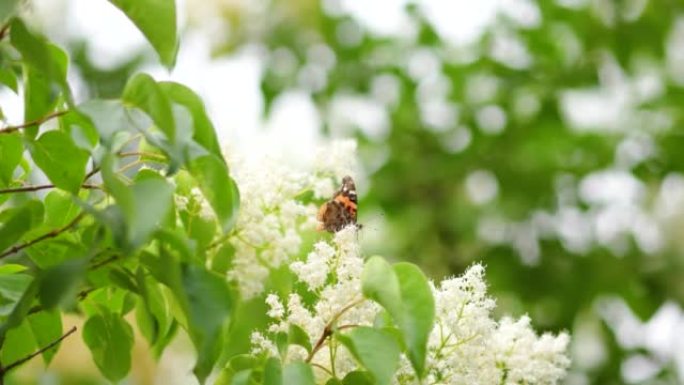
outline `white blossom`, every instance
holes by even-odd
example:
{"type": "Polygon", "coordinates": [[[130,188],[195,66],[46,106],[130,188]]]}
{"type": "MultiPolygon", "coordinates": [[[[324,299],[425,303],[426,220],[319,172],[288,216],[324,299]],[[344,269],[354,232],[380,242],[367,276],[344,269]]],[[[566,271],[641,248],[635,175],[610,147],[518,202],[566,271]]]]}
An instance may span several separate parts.
{"type": "Polygon", "coordinates": [[[332,175],[337,181],[341,180],[345,175],[355,175],[357,170],[356,157],[357,142],[353,140],[338,140],[332,142],[327,146],[320,147],[316,152],[314,163],[316,164],[316,171],[320,174],[332,175]]]}
{"type": "Polygon", "coordinates": [[[266,304],[269,305],[270,309],[267,314],[271,318],[280,320],[285,314],[285,310],[283,305],[278,296],[274,294],[269,294],[266,298],[266,304]]]}
{"type": "MultiPolygon", "coordinates": [[[[250,157],[230,151],[226,153],[232,175],[240,191],[240,209],[234,230],[225,241],[234,247],[233,265],[226,275],[228,279],[236,283],[243,297],[249,299],[262,293],[270,270],[291,262],[299,257],[303,233],[313,231],[317,223],[316,218],[317,204],[302,202],[301,197],[308,191],[312,191],[316,199],[330,199],[335,187],[344,175],[356,173],[355,141],[335,141],[316,150],[316,159],[309,169],[296,169],[277,157],[250,157]]],[[[300,264],[297,271],[303,277],[309,276],[312,290],[323,285],[324,272],[314,279],[317,255],[312,255],[311,261],[300,264]]]]}
{"type": "Polygon", "coordinates": [[[269,339],[265,337],[262,333],[258,332],[253,332],[250,336],[250,340],[252,344],[252,354],[258,355],[263,354],[274,356],[278,354],[277,349],[274,343],[269,339]]]}
{"type": "MultiPolygon", "coordinates": [[[[436,322],[429,339],[426,364],[427,374],[422,383],[446,385],[483,384],[556,384],[563,378],[570,363],[566,353],[570,338],[565,332],[555,336],[549,333],[538,336],[531,327],[529,316],[516,320],[506,316],[498,322],[491,317],[496,302],[487,295],[483,265],[472,265],[462,276],[445,279],[432,287],[436,310],[436,322]]],[[[334,235],[332,244],[317,242],[305,262],[294,262],[290,266],[300,280],[318,292],[317,300],[310,307],[304,304],[300,295],[293,292],[287,299],[285,306],[276,295],[269,295],[267,299],[274,322],[269,332],[287,331],[289,325],[297,325],[307,333],[312,346],[317,343],[326,326],[337,317],[336,327],[364,325],[372,326],[379,309],[375,303],[361,299],[360,279],[363,267],[363,260],[359,252],[356,226],[349,226],[334,235]],[[287,308],[283,315],[283,305],[287,308]]],[[[346,349],[336,346],[335,369],[339,378],[349,371],[361,369],[346,349]]],[[[399,370],[393,380],[396,385],[419,385],[408,358],[402,356],[399,370]]],[[[300,346],[288,349],[287,360],[302,360],[309,356],[300,346]]],[[[330,354],[315,354],[310,362],[331,369],[330,354]]],[[[330,376],[322,369],[317,375],[317,383],[324,384],[330,376]]],[[[258,340],[254,350],[264,343],[258,340]]]]}
{"type": "MultiPolygon", "coordinates": [[[[381,308],[374,302],[363,298],[361,284],[364,261],[358,241],[358,227],[350,225],[334,234],[331,240],[321,232],[311,250],[302,256],[301,246],[305,235],[309,240],[316,223],[317,206],[301,200],[304,191],[318,200],[330,198],[337,183],[347,174],[355,175],[355,141],[342,141],[318,150],[313,169],[295,170],[278,161],[266,159],[249,162],[238,159],[230,160],[231,170],[241,192],[241,209],[234,231],[226,238],[235,250],[232,267],[228,273],[228,279],[236,282],[243,296],[249,299],[263,292],[264,284],[272,269],[287,265],[301,284],[302,292],[294,291],[283,297],[272,293],[265,298],[271,323],[266,330],[251,334],[252,353],[278,356],[275,340],[278,333],[287,332],[294,326],[301,328],[308,337],[310,345],[321,349],[311,353],[298,344],[289,344],[284,361],[308,360],[314,365],[317,383],[325,385],[334,366],[337,377],[341,378],[350,371],[362,369],[359,364],[341,344],[329,344],[324,333],[331,326],[339,330],[363,326],[372,326],[381,308]]],[[[403,355],[393,381],[394,385],[556,384],[563,378],[569,365],[567,353],[569,337],[566,333],[537,335],[531,326],[529,316],[516,319],[505,317],[498,321],[491,316],[496,303],[487,293],[483,265],[475,264],[459,277],[452,277],[431,285],[435,303],[435,323],[428,340],[426,363],[426,378],[418,380],[407,357],[403,355]]]]}
{"type": "Polygon", "coordinates": [[[290,269],[296,274],[299,280],[307,284],[310,290],[314,291],[324,285],[328,276],[330,267],[328,263],[331,261],[336,251],[328,243],[320,241],[314,245],[314,250],[309,253],[305,262],[300,261],[296,261],[290,265],[290,269]]]}
{"type": "MultiPolygon", "coordinates": [[[[428,345],[428,383],[449,384],[556,384],[563,378],[569,365],[569,360],[566,354],[569,338],[564,332],[556,336],[545,334],[539,338],[530,325],[530,318],[525,316],[516,321],[508,316],[497,322],[491,317],[491,312],[495,306],[494,300],[487,296],[483,265],[475,264],[459,277],[446,279],[433,289],[436,307],[436,324],[431,334],[428,345]]],[[[406,360],[402,370],[408,379],[412,377],[410,365],[406,360]]],[[[404,384],[418,384],[416,380],[399,383],[404,384]]]]}

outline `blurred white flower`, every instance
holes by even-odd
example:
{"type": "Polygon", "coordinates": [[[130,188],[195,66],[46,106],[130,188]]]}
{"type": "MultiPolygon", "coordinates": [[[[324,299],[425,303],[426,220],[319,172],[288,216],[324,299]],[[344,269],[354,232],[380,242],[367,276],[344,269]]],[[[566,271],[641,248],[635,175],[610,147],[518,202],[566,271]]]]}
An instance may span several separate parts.
{"type": "Polygon", "coordinates": [[[315,158],[316,172],[322,174],[333,176],[336,182],[335,183],[339,182],[345,175],[355,175],[358,167],[356,154],[357,144],[355,140],[338,140],[332,142],[327,146],[321,147],[317,150],[315,158]]]}

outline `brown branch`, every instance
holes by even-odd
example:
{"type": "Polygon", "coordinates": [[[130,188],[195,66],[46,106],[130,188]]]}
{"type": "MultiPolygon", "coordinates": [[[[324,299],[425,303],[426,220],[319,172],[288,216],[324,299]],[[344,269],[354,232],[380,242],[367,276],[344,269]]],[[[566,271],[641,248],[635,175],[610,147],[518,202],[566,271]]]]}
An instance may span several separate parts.
{"type": "Polygon", "coordinates": [[[166,159],[163,155],[155,153],[150,152],[132,151],[130,152],[120,152],[116,155],[118,155],[121,157],[135,157],[133,156],[151,158],[163,161],[167,160],[166,159]]]}
{"type": "Polygon", "coordinates": [[[115,254],[101,261],[92,264],[89,268],[89,270],[95,270],[118,259],[119,259],[119,255],[115,254]]]}
{"type": "MultiPolygon", "coordinates": [[[[43,185],[35,185],[25,186],[13,188],[4,189],[0,189],[0,194],[16,193],[21,192],[30,192],[42,190],[47,189],[55,188],[56,186],[52,184],[45,184],[43,185]]],[[[80,188],[87,189],[101,189],[100,185],[90,184],[84,183],[80,188]]]]}
{"type": "Polygon", "coordinates": [[[35,357],[41,354],[54,347],[77,330],[76,326],[73,326],[72,328],[59,338],[46,346],[34,352],[0,369],[0,378],[4,378],[5,374],[11,370],[21,365],[35,357]]]}
{"type": "Polygon", "coordinates": [[[0,259],[4,258],[17,252],[33,245],[46,239],[53,238],[70,229],[76,225],[82,220],[86,213],[83,212],[78,215],[70,222],[66,225],[60,228],[55,229],[43,235],[32,240],[26,242],[22,244],[16,245],[1,254],[0,255],[0,259]]]}
{"type": "MultiPolygon", "coordinates": [[[[120,258],[120,256],[115,254],[101,261],[91,264],[88,269],[91,271],[98,269],[105,265],[110,263],[120,258]]],[[[89,288],[81,291],[77,293],[76,298],[80,301],[85,300],[91,292],[97,289],[95,288],[89,288]]],[[[35,305],[29,310],[28,315],[33,314],[45,310],[41,305],[35,305]]]]}
{"type": "Polygon", "coordinates": [[[8,33],[10,28],[10,24],[9,22],[2,26],[2,27],[0,30],[0,40],[4,39],[4,38],[8,33]]]}
{"type": "Polygon", "coordinates": [[[361,326],[362,325],[354,324],[344,324],[346,325],[342,325],[338,327],[337,326],[337,330],[342,330],[352,328],[356,328],[361,326]]]}
{"type": "MultiPolygon", "coordinates": [[[[90,293],[96,290],[96,288],[89,288],[83,290],[76,294],[76,299],[77,297],[78,301],[82,301],[86,299],[90,293]]],[[[44,308],[40,305],[36,305],[32,307],[28,311],[27,315],[29,315],[37,313],[47,309],[44,308]]]]}
{"type": "Polygon", "coordinates": [[[340,309],[326,325],[321,335],[313,348],[305,360],[306,363],[308,363],[312,360],[314,356],[324,345],[326,339],[333,334],[334,325],[337,321],[344,313],[352,308],[366,300],[364,299],[359,299],[352,302],[340,309]]]}
{"type": "Polygon", "coordinates": [[[56,111],[46,115],[40,118],[17,125],[12,126],[8,126],[4,128],[0,129],[0,134],[8,134],[21,129],[35,125],[39,125],[53,118],[61,116],[67,113],[67,109],[62,111],[56,111]]]}
{"type": "Polygon", "coordinates": [[[98,167],[94,167],[91,171],[86,174],[84,178],[84,182],[86,181],[93,176],[98,172],[100,171],[100,168],[98,167]]]}

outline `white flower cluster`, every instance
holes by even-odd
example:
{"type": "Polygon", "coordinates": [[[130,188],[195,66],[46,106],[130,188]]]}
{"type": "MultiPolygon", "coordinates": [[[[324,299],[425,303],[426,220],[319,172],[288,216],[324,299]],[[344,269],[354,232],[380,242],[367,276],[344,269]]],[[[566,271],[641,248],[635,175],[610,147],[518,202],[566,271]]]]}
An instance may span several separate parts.
{"type": "Polygon", "coordinates": [[[195,187],[191,189],[189,196],[175,195],[175,200],[176,208],[180,211],[187,210],[193,213],[191,214],[198,215],[204,219],[211,219],[216,217],[210,205],[203,195],[199,188],[195,187]]]}
{"type": "MultiPolygon", "coordinates": [[[[565,332],[555,336],[548,333],[538,337],[530,325],[530,319],[526,316],[516,320],[506,317],[496,323],[491,317],[491,312],[495,306],[495,301],[486,295],[486,284],[484,278],[484,267],[480,265],[473,265],[462,276],[444,280],[434,290],[436,306],[436,325],[431,334],[428,346],[428,366],[429,370],[427,383],[442,384],[556,384],[563,378],[570,362],[566,354],[570,338],[565,332]]],[[[410,373],[410,366],[404,364],[403,372],[410,373]]]]}
{"type": "MultiPolygon", "coordinates": [[[[270,334],[288,330],[291,325],[296,325],[306,332],[313,347],[316,344],[329,322],[335,318],[337,328],[353,325],[370,325],[379,310],[378,305],[362,299],[360,278],[363,268],[363,260],[360,255],[357,239],[357,227],[350,225],[335,234],[332,244],[322,241],[318,242],[305,261],[292,263],[290,267],[300,280],[315,294],[317,299],[314,305],[310,307],[304,304],[301,296],[296,293],[290,294],[285,304],[277,295],[270,294],[266,301],[270,308],[268,315],[276,321],[269,327],[270,334]]],[[[335,358],[335,367],[338,373],[345,373],[355,369],[357,365],[347,351],[339,350],[335,358]]],[[[268,339],[258,331],[251,335],[255,353],[274,351],[273,345],[263,342],[268,339]]],[[[287,356],[289,360],[305,359],[308,355],[305,349],[299,346],[290,346],[287,356]]],[[[311,362],[329,368],[331,364],[328,353],[314,355],[311,362]]]]}
{"type": "Polygon", "coordinates": [[[228,271],[228,279],[237,283],[243,297],[248,299],[263,293],[264,283],[271,270],[298,258],[302,241],[302,232],[311,231],[315,228],[317,206],[303,203],[300,198],[311,190],[315,199],[330,199],[335,187],[345,174],[354,174],[356,141],[336,141],[326,146],[322,146],[317,152],[314,169],[294,170],[281,160],[274,157],[241,157],[233,152],[227,152],[231,173],[239,188],[241,205],[236,225],[226,241],[234,247],[235,251],[232,268],[228,271]]]}
{"type": "MultiPolygon", "coordinates": [[[[569,363],[566,351],[569,341],[568,334],[537,336],[530,325],[530,319],[526,316],[516,321],[507,317],[497,322],[491,318],[491,312],[495,306],[494,300],[487,296],[482,265],[473,265],[461,277],[446,279],[433,288],[436,306],[436,322],[428,343],[427,378],[419,383],[407,358],[403,356],[401,367],[394,379],[396,385],[436,384],[555,384],[563,378],[569,363]]],[[[274,320],[266,335],[256,332],[252,335],[253,352],[277,355],[275,347],[269,336],[289,330],[290,325],[296,325],[306,332],[312,346],[316,345],[325,329],[333,321],[338,329],[372,324],[379,309],[372,301],[362,300],[360,279],[364,261],[360,254],[354,226],[349,226],[336,234],[332,244],[319,241],[304,262],[294,262],[290,266],[300,280],[316,295],[317,300],[310,306],[305,305],[300,295],[293,293],[285,301],[271,293],[266,301],[270,308],[268,315],[274,320]]],[[[313,355],[311,361],[317,369],[319,383],[325,383],[333,366],[332,357],[336,374],[340,376],[359,367],[347,351],[337,345],[326,343],[325,351],[313,355]]],[[[300,360],[309,358],[305,348],[290,345],[286,360],[300,360]]]]}

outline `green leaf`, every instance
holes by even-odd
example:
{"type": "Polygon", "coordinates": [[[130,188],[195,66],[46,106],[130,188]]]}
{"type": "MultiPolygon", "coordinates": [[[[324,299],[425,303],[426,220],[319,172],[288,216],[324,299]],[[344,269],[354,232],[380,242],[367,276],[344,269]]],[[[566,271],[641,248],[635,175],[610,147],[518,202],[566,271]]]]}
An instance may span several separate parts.
{"type": "Polygon", "coordinates": [[[211,371],[217,359],[222,347],[223,326],[232,312],[233,306],[233,294],[229,288],[225,278],[207,271],[200,267],[189,265],[185,265],[182,272],[183,287],[185,292],[188,308],[189,333],[198,352],[198,358],[193,372],[202,383],[211,371]]]}
{"type": "Polygon", "coordinates": [[[357,327],[347,334],[337,334],[336,337],[373,376],[377,385],[386,385],[390,384],[393,376],[398,367],[400,354],[399,347],[393,336],[386,332],[368,327],[357,327]]]}
{"type": "Polygon", "coordinates": [[[44,209],[42,203],[37,200],[31,200],[26,202],[23,206],[16,208],[11,208],[1,213],[3,218],[0,218],[3,222],[0,228],[0,251],[3,251],[20,240],[24,234],[42,223],[44,209]]]}
{"type": "Polygon", "coordinates": [[[3,84],[9,88],[16,93],[18,93],[18,86],[17,77],[14,72],[9,69],[5,68],[0,68],[0,84],[3,84]]]}
{"type": "MultiPolygon", "coordinates": [[[[43,118],[49,113],[54,110],[59,100],[59,91],[53,88],[49,78],[46,74],[27,66],[24,70],[25,77],[24,90],[24,120],[28,122],[43,118]]],[[[33,124],[27,127],[23,130],[29,138],[35,138],[38,133],[38,125],[33,124]]]]}
{"type": "Polygon", "coordinates": [[[126,110],[119,100],[103,100],[93,99],[85,102],[77,107],[80,112],[89,118],[98,133],[103,144],[111,150],[116,142],[115,138],[117,134],[132,131],[131,123],[126,115],[126,110]]]}
{"type": "Polygon", "coordinates": [[[124,315],[135,307],[135,296],[127,291],[114,286],[107,286],[91,291],[87,296],[87,301],[80,301],[80,307],[86,315],[91,316],[99,314],[106,310],[120,316],[124,315]]]}
{"type": "Polygon", "coordinates": [[[400,319],[402,311],[401,294],[398,277],[392,268],[382,257],[374,256],[367,260],[364,266],[361,278],[362,284],[362,291],[365,297],[375,301],[381,305],[396,319],[400,319]]]}
{"type": "Polygon", "coordinates": [[[40,284],[39,299],[43,307],[47,309],[51,309],[73,298],[77,292],[78,286],[82,280],[85,272],[86,264],[85,259],[74,259],[51,268],[41,273],[40,278],[40,284]]]}
{"type": "Polygon", "coordinates": [[[0,327],[0,342],[3,341],[8,331],[20,325],[25,318],[31,308],[39,288],[38,280],[33,280],[26,288],[19,299],[15,304],[4,323],[0,327]]]}
{"type": "Polygon", "coordinates": [[[183,293],[180,264],[179,260],[166,250],[166,247],[162,246],[160,252],[159,256],[153,254],[145,251],[142,252],[140,258],[141,263],[143,264],[156,280],[165,285],[171,290],[181,303],[184,308],[183,310],[187,312],[187,307],[183,293]]]}
{"type": "Polygon", "coordinates": [[[65,192],[58,190],[54,190],[49,192],[45,198],[45,226],[51,228],[58,228],[64,226],[74,219],[80,212],[80,208],[72,198],[65,192]]]}
{"type": "Polygon", "coordinates": [[[363,371],[352,371],[347,374],[342,381],[342,385],[374,385],[374,383],[370,373],[363,371]]]}
{"type": "Polygon", "coordinates": [[[196,248],[203,251],[211,242],[216,234],[217,224],[213,218],[206,218],[199,214],[195,214],[183,213],[184,221],[188,236],[196,242],[196,248]]]}
{"type": "Polygon", "coordinates": [[[19,326],[12,329],[7,332],[0,350],[0,360],[5,364],[10,364],[34,352],[37,348],[35,338],[34,338],[28,322],[21,322],[19,326]]]}
{"type": "Polygon", "coordinates": [[[434,325],[435,309],[434,300],[430,286],[427,279],[417,266],[407,263],[399,263],[392,267],[380,257],[373,257],[367,261],[362,274],[362,289],[365,296],[377,302],[385,308],[401,331],[406,346],[409,359],[420,378],[424,372],[424,366],[428,337],[434,325]]]}
{"type": "Polygon", "coordinates": [[[147,314],[150,319],[150,328],[145,336],[153,347],[159,343],[164,342],[164,337],[171,332],[173,324],[173,317],[171,313],[171,304],[165,295],[157,281],[151,277],[145,275],[142,269],[139,269],[136,275],[136,279],[142,301],[139,302],[145,310],[143,313],[147,314]]]}
{"type": "MultiPolygon", "coordinates": [[[[155,237],[161,242],[162,242],[178,256],[180,260],[184,262],[191,261],[194,254],[194,252],[187,238],[180,229],[174,230],[170,230],[165,228],[161,228],[155,233],[155,237]]],[[[195,262],[199,262],[197,259],[195,262]]]]}
{"type": "Polygon", "coordinates": [[[166,137],[171,143],[175,143],[176,139],[176,130],[173,112],[171,104],[165,93],[161,91],[160,87],[152,77],[146,74],[140,73],[131,78],[126,85],[122,97],[123,101],[144,111],[153,121],[157,127],[164,133],[166,137]]]}
{"type": "Polygon", "coordinates": [[[8,263],[10,264],[6,264],[0,265],[0,276],[4,275],[13,274],[27,270],[27,267],[23,265],[18,264],[14,264],[8,263]]]}
{"type": "Polygon", "coordinates": [[[428,338],[434,325],[435,313],[435,305],[432,291],[427,279],[418,266],[408,263],[399,263],[394,265],[394,270],[399,280],[402,300],[402,316],[399,325],[408,349],[408,357],[417,373],[421,378],[424,373],[428,338]]]}
{"type": "Polygon", "coordinates": [[[131,365],[131,352],[133,345],[133,331],[129,324],[119,315],[102,308],[102,313],[90,317],[83,326],[83,339],[91,352],[93,360],[103,375],[111,381],[116,382],[124,378],[129,372],[131,365]]]}
{"type": "Polygon", "coordinates": [[[226,164],[219,158],[213,155],[205,155],[192,160],[189,166],[190,172],[197,181],[201,191],[213,209],[224,232],[229,230],[233,225],[237,217],[239,206],[239,192],[236,184],[229,175],[226,164]]]}
{"type": "Polygon", "coordinates": [[[231,358],[227,365],[222,369],[218,378],[214,383],[214,385],[227,385],[248,384],[253,368],[256,364],[256,360],[254,356],[245,354],[241,354],[231,358]]]}
{"type": "Polygon", "coordinates": [[[211,259],[211,270],[217,273],[222,274],[226,274],[232,264],[233,258],[235,254],[235,248],[230,243],[226,243],[220,247],[216,253],[211,259]]]}
{"type": "Polygon", "coordinates": [[[13,133],[7,134],[0,135],[0,159],[3,159],[0,163],[0,186],[4,187],[9,185],[13,178],[14,171],[21,161],[24,148],[18,133],[13,133]]]}
{"type": "Polygon", "coordinates": [[[85,169],[89,157],[87,152],[77,147],[69,136],[65,133],[61,131],[48,131],[42,135],[30,147],[32,157],[36,164],[46,175],[51,182],[56,186],[77,195],[86,173],[85,169]]]}
{"type": "Polygon", "coordinates": [[[124,290],[129,291],[133,293],[139,293],[139,289],[136,283],[130,275],[126,273],[124,269],[118,269],[116,268],[109,271],[108,277],[112,284],[124,290]]]}
{"type": "Polygon", "coordinates": [[[51,44],[50,45],[44,37],[31,33],[21,19],[15,18],[11,24],[11,31],[10,36],[12,45],[20,52],[25,62],[29,65],[46,75],[49,80],[57,83],[61,86],[66,87],[66,76],[68,59],[65,53],[59,48],[51,44]]]}
{"type": "Polygon", "coordinates": [[[252,370],[250,369],[246,369],[236,373],[232,376],[232,380],[230,381],[230,385],[248,385],[249,383],[250,378],[252,374],[252,370]]]}
{"type": "Polygon", "coordinates": [[[159,56],[162,63],[168,68],[172,68],[175,63],[178,47],[175,0],[148,0],[144,1],[136,0],[110,0],[110,2],[123,11],[145,36],[154,48],[159,56]]]}
{"type": "MultiPolygon", "coordinates": [[[[47,346],[60,338],[62,334],[62,323],[60,311],[41,311],[34,314],[29,315],[27,319],[34,338],[36,342],[37,347],[42,348],[47,346]]],[[[55,347],[44,351],[42,355],[46,365],[48,365],[58,350],[55,347]]]]}
{"type": "Polygon", "coordinates": [[[278,352],[281,358],[285,357],[287,352],[289,343],[288,338],[288,333],[282,332],[282,331],[275,334],[274,338],[274,342],[278,352]]]}
{"type": "Polygon", "coordinates": [[[33,276],[26,274],[21,274],[8,272],[4,272],[0,277],[0,297],[2,300],[2,306],[0,306],[0,316],[7,316],[12,312],[17,303],[18,303],[33,280],[33,276]]]}
{"type": "Polygon", "coordinates": [[[313,372],[311,366],[303,362],[294,362],[288,364],[284,366],[282,376],[283,380],[283,384],[311,385],[315,385],[315,382],[313,372]]]}
{"type": "Polygon", "coordinates": [[[170,100],[183,106],[189,110],[193,121],[193,140],[198,143],[211,153],[222,160],[221,148],[213,125],[207,114],[203,103],[200,97],[189,88],[184,85],[174,82],[160,82],[159,86],[166,94],[170,100]]]}
{"type": "Polygon", "coordinates": [[[304,347],[306,351],[310,353],[312,349],[311,343],[308,335],[302,328],[294,324],[291,324],[288,333],[288,344],[295,344],[304,347]]]}
{"type": "Polygon", "coordinates": [[[279,360],[271,356],[266,362],[264,369],[264,374],[263,385],[283,385],[283,376],[281,364],[279,360]]]}
{"type": "Polygon", "coordinates": [[[139,297],[136,303],[135,311],[136,321],[138,328],[150,345],[154,345],[156,342],[159,335],[157,322],[154,316],[146,305],[143,298],[139,297]]]}
{"type": "MultiPolygon", "coordinates": [[[[72,259],[76,256],[81,256],[87,254],[87,248],[82,242],[81,238],[76,234],[71,232],[65,232],[56,237],[44,242],[40,242],[26,249],[25,252],[40,269],[48,269],[72,259]]],[[[51,231],[43,226],[41,234],[51,231]]]]}
{"type": "Polygon", "coordinates": [[[164,218],[172,207],[173,191],[173,187],[165,180],[160,176],[156,179],[148,179],[136,181],[132,187],[133,206],[133,210],[125,212],[129,219],[129,225],[128,234],[132,244],[136,245],[140,245],[147,241],[148,237],[157,226],[164,218]]]}
{"type": "Polygon", "coordinates": [[[99,140],[99,136],[97,131],[91,120],[88,116],[75,109],[72,109],[59,117],[59,124],[60,130],[67,132],[78,147],[91,153],[98,154],[99,151],[94,151],[99,140]]]}
{"type": "MultiPolygon", "coordinates": [[[[67,81],[67,69],[69,60],[67,54],[60,48],[50,43],[42,36],[31,32],[19,18],[14,18],[11,24],[10,40],[13,46],[21,53],[23,60],[27,65],[25,69],[26,76],[25,95],[25,121],[29,122],[43,117],[55,107],[60,90],[68,103],[72,104],[71,93],[67,81]],[[53,84],[59,88],[54,89],[53,84]]],[[[30,138],[36,136],[38,128],[37,124],[24,128],[30,138]]]]}
{"type": "Polygon", "coordinates": [[[160,174],[155,177],[149,176],[141,180],[137,180],[130,186],[126,186],[113,171],[113,163],[110,159],[102,163],[102,175],[107,189],[115,199],[118,205],[116,210],[112,212],[113,216],[123,216],[126,226],[125,235],[130,248],[134,249],[145,243],[154,231],[167,215],[172,208],[173,188],[160,174]]]}

